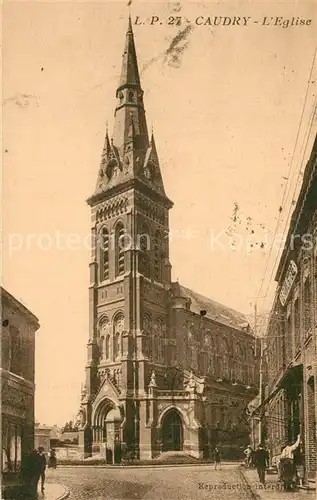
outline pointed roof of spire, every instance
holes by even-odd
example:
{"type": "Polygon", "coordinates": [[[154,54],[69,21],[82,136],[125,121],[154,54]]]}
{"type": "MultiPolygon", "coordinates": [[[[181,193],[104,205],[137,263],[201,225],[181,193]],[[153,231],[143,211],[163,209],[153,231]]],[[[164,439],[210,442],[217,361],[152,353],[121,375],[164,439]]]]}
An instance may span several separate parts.
{"type": "Polygon", "coordinates": [[[167,198],[164,188],[153,131],[151,139],[149,137],[143,99],[143,93],[140,82],[131,18],[129,15],[128,28],[125,37],[125,47],[122,62],[120,85],[116,90],[117,105],[115,111],[113,134],[109,142],[108,128],[106,132],[105,139],[95,192],[87,201],[91,206],[110,195],[111,196],[117,189],[121,191],[123,184],[127,187],[129,183],[134,186],[147,191],[170,209],[173,203],[167,198]]]}
{"type": "Polygon", "coordinates": [[[131,17],[129,14],[128,28],[126,33],[124,53],[123,56],[121,73],[119,85],[121,87],[127,84],[137,85],[140,86],[140,80],[136,52],[132,27],[131,17]]]}

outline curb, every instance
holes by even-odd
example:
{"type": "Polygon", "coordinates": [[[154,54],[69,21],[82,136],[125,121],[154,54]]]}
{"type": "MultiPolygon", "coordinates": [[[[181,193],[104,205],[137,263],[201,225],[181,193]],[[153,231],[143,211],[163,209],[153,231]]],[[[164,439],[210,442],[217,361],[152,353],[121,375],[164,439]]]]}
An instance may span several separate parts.
{"type": "Polygon", "coordinates": [[[253,499],[255,500],[259,500],[261,499],[260,495],[259,495],[254,491],[250,482],[246,477],[241,467],[238,470],[242,480],[247,487],[249,492],[251,493],[253,499]]]}
{"type": "Polygon", "coordinates": [[[63,500],[69,497],[70,493],[70,490],[64,486],[62,485],[60,485],[64,488],[64,492],[55,500],[63,500]]]}

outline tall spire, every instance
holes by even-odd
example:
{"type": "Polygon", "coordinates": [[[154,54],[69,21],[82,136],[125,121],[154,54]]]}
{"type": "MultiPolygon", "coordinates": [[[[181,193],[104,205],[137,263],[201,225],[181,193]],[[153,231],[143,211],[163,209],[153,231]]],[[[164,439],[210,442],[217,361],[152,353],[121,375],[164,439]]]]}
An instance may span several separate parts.
{"type": "Polygon", "coordinates": [[[129,14],[128,28],[126,34],[124,51],[122,64],[121,75],[119,84],[119,88],[126,85],[135,85],[140,86],[140,80],[138,68],[137,59],[134,41],[134,37],[132,27],[131,17],[129,14]]]}
{"type": "Polygon", "coordinates": [[[116,103],[113,134],[110,142],[107,130],[102,155],[102,159],[98,176],[96,189],[94,194],[90,199],[91,204],[109,191],[113,193],[115,188],[136,180],[145,188],[145,186],[157,196],[166,203],[171,203],[166,196],[159,164],[159,160],[153,134],[150,140],[149,137],[143,100],[143,93],[140,80],[131,18],[129,15],[128,28],[126,32],[120,79],[116,94],[116,103]]]}
{"type": "Polygon", "coordinates": [[[149,146],[149,141],[143,101],[143,92],[141,87],[133,32],[131,18],[129,15],[128,27],[125,38],[125,42],[119,86],[116,91],[117,103],[115,114],[115,118],[113,138],[114,144],[118,149],[121,156],[124,154],[126,144],[128,139],[132,116],[136,139],[136,148],[143,149],[149,146]]]}

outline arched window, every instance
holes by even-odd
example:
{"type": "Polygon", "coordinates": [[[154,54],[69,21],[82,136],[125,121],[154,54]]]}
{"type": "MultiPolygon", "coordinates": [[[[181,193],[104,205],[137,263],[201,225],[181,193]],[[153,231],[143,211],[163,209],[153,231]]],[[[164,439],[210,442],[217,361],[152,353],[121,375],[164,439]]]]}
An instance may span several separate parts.
{"type": "Polygon", "coordinates": [[[109,333],[106,337],[105,346],[105,355],[106,359],[109,359],[110,357],[110,337],[109,333]]]}
{"type": "Polygon", "coordinates": [[[104,341],[104,339],[105,341],[104,336],[101,336],[99,340],[99,344],[100,358],[103,359],[105,355],[104,347],[105,348],[104,341]]]}
{"type": "Polygon", "coordinates": [[[129,102],[134,102],[134,93],[133,91],[129,91],[128,94],[128,98],[129,102]]]}
{"type": "Polygon", "coordinates": [[[144,348],[144,354],[150,358],[151,360],[153,355],[152,348],[152,322],[151,317],[147,314],[145,314],[143,318],[143,330],[145,335],[144,348]]]}
{"type": "Polygon", "coordinates": [[[121,342],[121,337],[119,332],[118,331],[115,335],[115,358],[116,360],[119,356],[120,358],[120,354],[121,348],[120,350],[121,342]]]}
{"type": "Polygon", "coordinates": [[[114,323],[114,358],[115,360],[121,357],[122,353],[122,334],[124,327],[124,319],[123,315],[120,314],[115,318],[114,323]]]}
{"type": "Polygon", "coordinates": [[[162,280],[162,257],[161,259],[162,251],[162,239],[160,231],[156,231],[154,241],[154,278],[157,282],[162,280]]]}
{"type": "Polygon", "coordinates": [[[205,362],[205,368],[209,373],[213,373],[213,375],[216,371],[215,367],[216,363],[215,358],[215,350],[214,341],[209,330],[205,333],[204,340],[204,350],[206,351],[205,362]]]}
{"type": "Polygon", "coordinates": [[[220,349],[219,366],[221,374],[224,378],[228,378],[230,377],[229,368],[229,348],[228,343],[226,339],[222,339],[220,342],[220,349]]]}
{"type": "Polygon", "coordinates": [[[100,358],[107,358],[106,351],[106,340],[109,335],[109,320],[106,316],[100,319],[98,331],[99,341],[100,358]]]}
{"type": "Polygon", "coordinates": [[[237,344],[236,349],[236,372],[235,376],[237,380],[241,382],[244,381],[246,376],[245,371],[246,370],[245,363],[245,354],[243,348],[240,344],[237,344]]]}
{"type": "Polygon", "coordinates": [[[139,246],[140,252],[139,269],[140,273],[149,278],[151,273],[150,266],[150,259],[149,255],[150,243],[150,234],[148,225],[145,221],[140,225],[139,246]]]}
{"type": "Polygon", "coordinates": [[[123,222],[119,222],[116,227],[115,230],[115,264],[116,276],[123,275],[125,270],[125,260],[124,262],[125,257],[124,253],[125,247],[125,234],[124,227],[122,223],[123,222]]]}
{"type": "Polygon", "coordinates": [[[156,323],[156,329],[155,331],[157,339],[156,345],[157,343],[157,348],[156,352],[157,360],[160,363],[164,363],[165,355],[165,346],[164,331],[164,327],[163,323],[159,318],[156,323]]]}
{"type": "Polygon", "coordinates": [[[100,281],[108,280],[109,278],[109,233],[106,227],[103,227],[100,233],[100,243],[99,241],[100,247],[100,281]]]}

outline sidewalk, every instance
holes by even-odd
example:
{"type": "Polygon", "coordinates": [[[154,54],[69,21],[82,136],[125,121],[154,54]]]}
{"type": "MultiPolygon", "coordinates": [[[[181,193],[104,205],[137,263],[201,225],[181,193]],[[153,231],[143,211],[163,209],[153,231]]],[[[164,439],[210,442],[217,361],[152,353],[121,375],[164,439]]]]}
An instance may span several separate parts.
{"type": "Polygon", "coordinates": [[[246,469],[240,468],[241,472],[244,478],[248,485],[251,489],[254,496],[257,500],[279,500],[288,498],[292,498],[300,500],[304,499],[307,500],[315,500],[316,496],[316,492],[313,490],[309,490],[301,489],[295,492],[286,492],[278,481],[278,477],[277,474],[266,474],[266,483],[264,486],[260,484],[258,478],[257,471],[253,469],[246,469]]]}
{"type": "Polygon", "coordinates": [[[70,491],[65,487],[59,484],[53,483],[45,483],[45,490],[44,494],[42,493],[38,493],[38,500],[63,500],[69,497],[70,491]]]}

